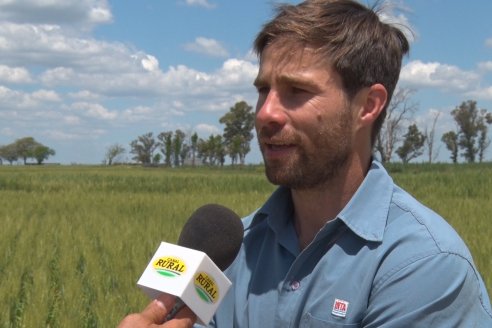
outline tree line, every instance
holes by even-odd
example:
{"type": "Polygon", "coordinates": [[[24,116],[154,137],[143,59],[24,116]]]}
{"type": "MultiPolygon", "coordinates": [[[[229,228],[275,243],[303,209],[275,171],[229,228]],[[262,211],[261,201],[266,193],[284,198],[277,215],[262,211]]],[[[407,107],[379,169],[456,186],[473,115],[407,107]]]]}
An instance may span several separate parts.
{"type": "MultiPolygon", "coordinates": [[[[199,138],[196,132],[189,136],[180,129],[173,131],[164,131],[154,136],[152,131],[139,136],[130,143],[130,152],[133,156],[131,160],[144,165],[164,165],[168,167],[178,167],[186,165],[194,166],[200,164],[216,166],[223,166],[228,156],[232,165],[239,164],[245,164],[246,155],[250,152],[250,143],[253,138],[254,114],[253,108],[244,101],[239,101],[225,115],[220,118],[219,122],[225,125],[223,134],[213,134],[205,139],[199,138]]],[[[107,148],[104,161],[108,165],[112,164],[127,151],[121,144],[113,144],[107,148]]]]}
{"type": "MultiPolygon", "coordinates": [[[[396,91],[387,109],[386,118],[376,139],[374,151],[383,163],[390,162],[395,153],[404,164],[423,155],[428,163],[432,163],[437,155],[435,148],[435,131],[438,120],[441,116],[441,112],[434,113],[433,117],[421,131],[416,123],[412,122],[412,116],[418,108],[417,104],[410,99],[414,90],[401,88],[396,91]],[[405,131],[405,124],[408,124],[405,131]]],[[[491,141],[488,137],[488,125],[492,124],[492,114],[485,109],[479,109],[475,100],[466,100],[450,112],[455,123],[455,129],[444,133],[439,141],[443,142],[450,154],[450,158],[453,163],[458,163],[459,155],[468,163],[484,161],[485,150],[489,147],[491,141]]]]}
{"type": "MultiPolygon", "coordinates": [[[[253,133],[255,114],[252,107],[244,101],[239,101],[218,121],[225,126],[222,134],[213,134],[204,139],[198,137],[196,132],[188,135],[181,130],[159,132],[155,137],[152,131],[139,136],[129,144],[133,161],[144,165],[162,165],[173,167],[202,165],[223,166],[228,156],[232,165],[245,163],[246,156],[250,151],[250,143],[253,138],[253,133]]],[[[387,109],[386,116],[380,132],[376,137],[374,149],[375,156],[383,163],[391,162],[396,155],[404,164],[424,155],[428,163],[432,163],[437,156],[435,141],[436,126],[441,113],[437,112],[421,131],[412,118],[418,107],[411,99],[413,90],[401,88],[396,90],[392,100],[387,109]]],[[[488,136],[488,125],[492,124],[492,114],[485,109],[479,109],[476,101],[470,100],[463,102],[450,112],[455,122],[455,129],[444,133],[440,139],[450,153],[450,158],[453,163],[458,163],[460,156],[468,163],[484,161],[485,152],[492,142],[488,136]]],[[[17,139],[13,144],[0,146],[0,164],[6,161],[11,164],[21,159],[27,165],[27,159],[32,158],[40,165],[51,156],[55,156],[55,150],[38,142],[31,137],[17,139]]],[[[126,150],[121,144],[113,144],[106,149],[104,163],[110,165],[120,161],[126,150]]]]}
{"type": "Polygon", "coordinates": [[[23,160],[24,165],[26,165],[28,159],[34,159],[36,163],[40,165],[51,156],[54,156],[56,152],[53,149],[38,142],[32,137],[26,137],[18,139],[9,145],[0,146],[0,164],[3,164],[3,160],[9,162],[11,165],[19,160],[23,160]]]}

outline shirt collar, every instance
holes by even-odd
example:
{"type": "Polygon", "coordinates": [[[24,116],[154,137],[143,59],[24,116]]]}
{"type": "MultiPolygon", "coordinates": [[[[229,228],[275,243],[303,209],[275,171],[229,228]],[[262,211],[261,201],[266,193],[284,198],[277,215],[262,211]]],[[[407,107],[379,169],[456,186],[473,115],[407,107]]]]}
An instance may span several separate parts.
{"type": "Polygon", "coordinates": [[[345,223],[355,234],[364,239],[370,241],[382,241],[384,233],[394,186],[393,181],[380,162],[373,160],[369,170],[365,178],[354,195],[337,217],[345,223]]]}
{"type": "MultiPolygon", "coordinates": [[[[386,225],[388,213],[393,191],[393,181],[380,162],[373,160],[366,176],[356,192],[339,214],[337,218],[344,222],[356,235],[368,241],[382,241],[386,225]]],[[[268,217],[268,222],[274,231],[278,232],[288,226],[292,217],[292,203],[289,189],[285,187],[278,187],[267,201],[255,214],[249,227],[250,229],[261,222],[268,217]]]]}

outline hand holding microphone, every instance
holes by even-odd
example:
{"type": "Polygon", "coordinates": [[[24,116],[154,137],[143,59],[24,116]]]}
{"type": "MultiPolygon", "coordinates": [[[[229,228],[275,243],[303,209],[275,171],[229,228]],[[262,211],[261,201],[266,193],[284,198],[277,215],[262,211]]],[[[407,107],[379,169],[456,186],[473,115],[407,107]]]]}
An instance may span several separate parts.
{"type": "Polygon", "coordinates": [[[173,307],[175,296],[164,295],[154,300],[140,313],[128,315],[118,326],[118,328],[140,328],[151,327],[174,328],[191,328],[196,320],[196,316],[190,308],[184,307],[176,314],[172,320],[166,322],[166,318],[173,307]]]}
{"type": "MultiPolygon", "coordinates": [[[[134,321],[133,327],[145,327],[147,322],[158,324],[165,322],[163,327],[187,327],[186,322],[180,321],[184,318],[192,318],[192,322],[197,318],[198,322],[207,325],[218,306],[232,284],[222,272],[233,262],[241,246],[243,235],[243,226],[239,216],[229,209],[220,205],[210,204],[201,207],[195,211],[185,224],[178,240],[178,245],[162,242],[138,282],[138,286],[151,298],[155,300],[141,313],[128,316],[122,323],[129,320],[140,320],[134,321]],[[147,321],[152,317],[155,321],[147,321]]],[[[133,326],[131,324],[122,326],[120,328],[133,326]]]]}

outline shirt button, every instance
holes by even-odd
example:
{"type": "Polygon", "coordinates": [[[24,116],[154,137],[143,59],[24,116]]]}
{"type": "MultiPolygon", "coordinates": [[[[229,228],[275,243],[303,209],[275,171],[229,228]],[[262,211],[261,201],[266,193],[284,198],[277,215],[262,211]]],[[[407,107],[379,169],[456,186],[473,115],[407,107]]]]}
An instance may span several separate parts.
{"type": "Polygon", "coordinates": [[[290,289],[294,291],[298,289],[299,289],[300,285],[300,282],[298,281],[292,281],[290,287],[292,288],[290,289]]]}

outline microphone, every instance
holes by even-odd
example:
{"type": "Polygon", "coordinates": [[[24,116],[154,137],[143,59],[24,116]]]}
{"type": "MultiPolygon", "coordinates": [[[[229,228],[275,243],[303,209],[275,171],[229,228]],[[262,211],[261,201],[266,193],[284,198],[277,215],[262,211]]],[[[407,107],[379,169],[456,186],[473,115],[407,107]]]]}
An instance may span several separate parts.
{"type": "Polygon", "coordinates": [[[208,324],[220,303],[232,284],[222,272],[233,262],[241,246],[243,237],[243,227],[240,217],[230,209],[217,204],[207,204],[197,209],[186,222],[179,237],[177,245],[162,242],[137,283],[140,288],[152,299],[157,298],[160,294],[165,293],[176,296],[176,304],[166,320],[171,319],[185,304],[197,315],[197,321],[204,325],[208,324]]]}

